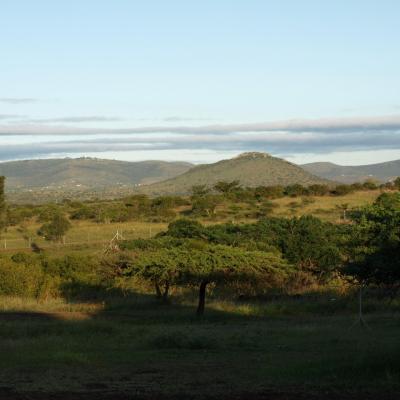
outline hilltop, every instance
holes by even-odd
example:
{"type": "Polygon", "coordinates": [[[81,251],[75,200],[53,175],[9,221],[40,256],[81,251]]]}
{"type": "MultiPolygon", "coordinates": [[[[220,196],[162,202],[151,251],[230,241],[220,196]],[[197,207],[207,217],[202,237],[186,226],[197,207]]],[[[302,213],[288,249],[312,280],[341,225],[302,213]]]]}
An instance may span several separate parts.
{"type": "Polygon", "coordinates": [[[381,182],[385,182],[393,180],[400,175],[400,160],[393,161],[373,164],[369,165],[351,166],[344,166],[326,162],[318,162],[301,165],[305,170],[324,179],[328,179],[344,183],[351,183],[363,181],[371,179],[381,182]]]}
{"type": "Polygon", "coordinates": [[[198,165],[183,174],[171,179],[141,188],[141,191],[152,195],[171,194],[185,194],[189,193],[192,186],[204,184],[210,186],[220,181],[226,181],[239,180],[243,186],[254,187],[259,186],[299,184],[306,185],[321,183],[328,183],[328,181],[313,175],[296,165],[282,159],[274,157],[266,153],[250,152],[252,153],[244,153],[232,159],[224,160],[211,164],[198,165]]]}
{"type": "Polygon", "coordinates": [[[50,190],[54,189],[67,191],[76,190],[97,189],[122,186],[133,186],[149,184],[174,177],[185,172],[193,166],[189,163],[183,162],[149,161],[135,162],[130,162],[92,158],[67,158],[63,159],[50,159],[15,161],[0,163],[0,174],[7,177],[7,190],[12,191],[32,189],[38,188],[50,190]]]}

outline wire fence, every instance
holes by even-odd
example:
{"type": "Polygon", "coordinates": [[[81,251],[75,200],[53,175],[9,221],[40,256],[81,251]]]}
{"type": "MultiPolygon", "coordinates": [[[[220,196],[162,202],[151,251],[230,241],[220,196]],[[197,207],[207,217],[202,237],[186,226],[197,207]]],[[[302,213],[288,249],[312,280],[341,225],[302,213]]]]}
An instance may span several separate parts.
{"type": "Polygon", "coordinates": [[[149,238],[153,236],[161,230],[158,226],[154,227],[149,227],[145,229],[129,229],[125,230],[121,229],[109,230],[105,231],[97,228],[97,229],[82,233],[78,231],[65,235],[60,241],[49,241],[42,237],[35,235],[17,238],[2,237],[0,240],[0,252],[7,252],[27,250],[35,246],[37,246],[43,249],[64,247],[81,245],[85,245],[95,247],[102,247],[110,243],[110,242],[117,233],[120,240],[131,240],[141,238],[149,238]]]}

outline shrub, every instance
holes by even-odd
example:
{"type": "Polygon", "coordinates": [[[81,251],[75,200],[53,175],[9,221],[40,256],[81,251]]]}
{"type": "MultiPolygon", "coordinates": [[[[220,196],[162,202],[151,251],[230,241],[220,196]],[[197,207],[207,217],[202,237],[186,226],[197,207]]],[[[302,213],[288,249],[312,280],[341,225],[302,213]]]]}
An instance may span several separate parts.
{"type": "Polygon", "coordinates": [[[37,297],[40,293],[44,278],[44,275],[41,266],[38,264],[20,264],[5,260],[0,260],[0,295],[6,295],[28,297],[37,297]]]}

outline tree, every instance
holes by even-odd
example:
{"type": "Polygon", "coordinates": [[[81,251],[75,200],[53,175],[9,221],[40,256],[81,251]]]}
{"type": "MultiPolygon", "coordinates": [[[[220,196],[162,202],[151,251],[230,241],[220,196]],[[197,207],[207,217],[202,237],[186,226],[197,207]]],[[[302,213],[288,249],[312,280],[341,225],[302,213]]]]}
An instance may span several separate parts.
{"type": "Polygon", "coordinates": [[[134,275],[148,281],[153,283],[158,298],[162,299],[164,303],[168,302],[169,291],[171,286],[176,285],[179,281],[180,258],[182,255],[182,251],[176,248],[170,249],[165,249],[159,248],[152,251],[141,253],[138,257],[129,275],[134,275]]]}
{"type": "Polygon", "coordinates": [[[286,186],[284,190],[286,195],[291,197],[295,197],[304,195],[308,194],[308,189],[305,187],[299,184],[294,184],[286,186]]]}
{"type": "Polygon", "coordinates": [[[260,201],[265,198],[266,199],[275,199],[280,198],[284,196],[284,187],[282,186],[277,185],[273,186],[260,186],[255,188],[254,191],[254,195],[257,200],[260,201]]]}
{"type": "Polygon", "coordinates": [[[326,278],[342,264],[342,256],[340,251],[341,241],[341,235],[336,226],[328,222],[324,222],[317,218],[312,216],[301,216],[303,217],[291,219],[286,230],[282,236],[281,249],[284,256],[289,262],[296,265],[301,270],[309,272],[315,275],[320,279],[326,278]]]}
{"type": "Polygon", "coordinates": [[[346,274],[355,278],[361,283],[365,285],[373,284],[380,285],[384,285],[390,287],[396,291],[400,286],[400,197],[399,193],[384,193],[376,200],[374,204],[357,211],[352,212],[351,217],[354,223],[352,226],[351,239],[348,246],[348,261],[343,270],[346,274]]]}
{"type": "Polygon", "coordinates": [[[198,221],[187,219],[179,219],[169,224],[168,229],[164,234],[164,235],[173,237],[178,238],[184,238],[203,239],[206,237],[204,228],[198,221]]]}
{"type": "Polygon", "coordinates": [[[334,195],[339,196],[343,196],[348,194],[354,191],[355,190],[351,185],[341,184],[335,187],[331,193],[334,195]]]}
{"type": "Polygon", "coordinates": [[[56,214],[50,222],[45,224],[38,230],[38,234],[42,236],[47,240],[52,241],[60,241],[65,235],[67,231],[71,228],[71,224],[65,216],[61,214],[56,214]]]}
{"type": "Polygon", "coordinates": [[[132,270],[132,274],[139,276],[154,283],[157,293],[166,300],[169,289],[172,285],[189,286],[198,286],[198,300],[197,315],[202,316],[205,310],[206,290],[209,284],[224,285],[236,282],[252,282],[257,285],[261,282],[270,287],[280,284],[288,275],[291,269],[278,255],[257,251],[246,251],[242,249],[219,245],[215,246],[198,243],[192,243],[188,241],[187,246],[183,246],[169,249],[159,249],[155,251],[139,255],[132,270]],[[162,295],[160,287],[164,287],[162,295]]]}
{"type": "Polygon", "coordinates": [[[320,184],[313,184],[308,187],[309,192],[311,195],[320,196],[324,196],[328,194],[329,193],[329,189],[328,185],[320,184]]]}
{"type": "Polygon", "coordinates": [[[0,233],[6,226],[6,211],[5,192],[5,178],[4,176],[0,176],[0,233]]]}
{"type": "Polygon", "coordinates": [[[198,300],[197,315],[200,316],[204,315],[206,296],[206,290],[209,284],[224,285],[236,282],[251,282],[255,285],[261,281],[271,287],[281,284],[288,275],[289,271],[289,267],[283,262],[279,256],[258,251],[246,251],[242,249],[218,245],[220,246],[208,246],[201,250],[190,251],[184,262],[181,266],[182,270],[181,275],[182,282],[190,285],[194,285],[198,287],[198,300]]]}
{"type": "Polygon", "coordinates": [[[191,187],[192,198],[195,197],[201,197],[206,195],[209,194],[210,190],[207,186],[208,185],[195,185],[191,187]]]}
{"type": "Polygon", "coordinates": [[[214,189],[224,195],[227,195],[236,191],[241,188],[240,187],[240,181],[238,180],[234,180],[230,182],[221,181],[217,182],[214,186],[214,189]]]}
{"type": "Polygon", "coordinates": [[[192,208],[191,212],[195,215],[198,215],[207,217],[211,217],[215,215],[215,211],[217,206],[220,202],[220,196],[208,194],[204,196],[194,197],[192,199],[192,208]]]}

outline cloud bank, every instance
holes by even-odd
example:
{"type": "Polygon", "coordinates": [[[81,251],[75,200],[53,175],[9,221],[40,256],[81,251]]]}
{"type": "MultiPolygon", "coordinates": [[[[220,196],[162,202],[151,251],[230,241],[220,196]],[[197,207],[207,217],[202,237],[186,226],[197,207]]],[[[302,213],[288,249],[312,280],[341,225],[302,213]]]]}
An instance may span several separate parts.
{"type": "Polygon", "coordinates": [[[221,124],[197,126],[166,126],[162,125],[158,126],[150,126],[112,129],[59,126],[50,126],[39,124],[46,122],[68,122],[107,121],[120,120],[113,117],[103,117],[99,116],[89,117],[73,117],[49,119],[30,120],[38,123],[7,125],[0,126],[0,134],[27,135],[64,135],[80,133],[94,135],[103,133],[114,134],[157,133],[167,133],[196,134],[208,133],[223,134],[253,132],[273,132],[277,131],[296,132],[343,132],[366,131],[396,131],[400,130],[400,115],[388,115],[390,116],[368,117],[338,118],[308,119],[296,119],[272,122],[239,124],[221,124]]]}
{"type": "MultiPolygon", "coordinates": [[[[150,126],[112,129],[98,128],[88,128],[79,126],[50,125],[45,123],[15,124],[0,124],[0,160],[7,160],[65,154],[74,154],[158,150],[196,150],[200,149],[218,151],[265,151],[275,154],[324,153],[400,149],[400,115],[376,117],[307,119],[259,123],[192,126],[150,126]],[[33,143],[32,136],[40,139],[33,143]],[[2,136],[8,140],[1,144],[2,136]]],[[[101,122],[106,117],[74,117],[45,120],[55,122],[101,122]]]]}

